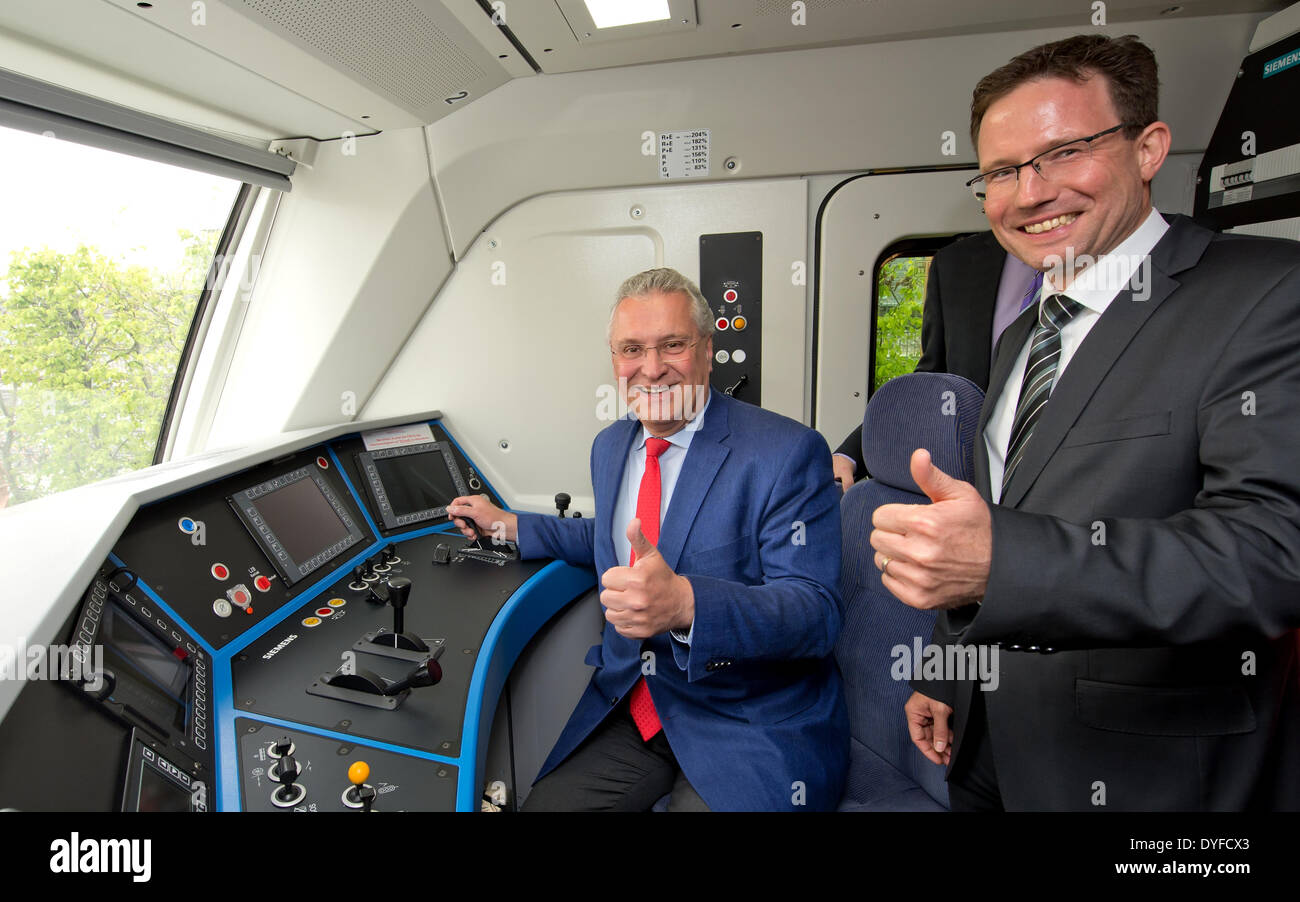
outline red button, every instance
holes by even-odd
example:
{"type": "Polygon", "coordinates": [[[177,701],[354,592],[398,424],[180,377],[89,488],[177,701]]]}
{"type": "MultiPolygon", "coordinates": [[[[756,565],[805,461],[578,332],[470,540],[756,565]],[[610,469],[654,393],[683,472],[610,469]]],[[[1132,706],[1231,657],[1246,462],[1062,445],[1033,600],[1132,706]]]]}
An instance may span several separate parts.
{"type": "Polygon", "coordinates": [[[217,563],[212,565],[211,572],[213,577],[219,580],[226,580],[229,576],[229,569],[223,564],[217,563]]]}
{"type": "Polygon", "coordinates": [[[729,320],[725,317],[719,317],[716,321],[716,328],[720,331],[724,331],[728,329],[729,325],[729,320]]]}
{"type": "Polygon", "coordinates": [[[733,289],[727,289],[724,293],[724,299],[728,302],[734,302],[737,300],[738,296],[737,292],[733,289]]]}
{"type": "Polygon", "coordinates": [[[263,575],[260,575],[254,579],[255,587],[258,591],[264,592],[268,591],[271,585],[270,579],[263,575]]]}
{"type": "Polygon", "coordinates": [[[234,593],[234,600],[238,605],[245,606],[248,604],[249,600],[247,593],[237,589],[234,593]]]}
{"type": "Polygon", "coordinates": [[[334,612],[333,608],[326,607],[322,607],[317,609],[315,613],[319,616],[324,617],[331,616],[334,612]]]}
{"type": "Polygon", "coordinates": [[[324,469],[328,469],[329,465],[327,459],[323,456],[319,456],[316,460],[319,468],[324,469]]]}

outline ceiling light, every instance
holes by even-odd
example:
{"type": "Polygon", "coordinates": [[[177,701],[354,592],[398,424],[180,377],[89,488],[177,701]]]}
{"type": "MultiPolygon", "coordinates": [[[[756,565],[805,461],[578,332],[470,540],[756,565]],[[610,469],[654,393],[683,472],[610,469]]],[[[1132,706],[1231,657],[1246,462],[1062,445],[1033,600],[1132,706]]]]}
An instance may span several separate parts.
{"type": "Polygon", "coordinates": [[[666,20],[670,18],[669,0],[584,0],[593,22],[598,29],[610,28],[634,24],[666,20]]]}

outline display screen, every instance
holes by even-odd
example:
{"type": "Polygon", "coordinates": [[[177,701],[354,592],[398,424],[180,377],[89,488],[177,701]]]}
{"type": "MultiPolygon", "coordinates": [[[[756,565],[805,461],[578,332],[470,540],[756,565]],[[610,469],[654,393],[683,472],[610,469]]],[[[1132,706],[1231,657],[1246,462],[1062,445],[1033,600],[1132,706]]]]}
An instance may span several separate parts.
{"type": "Polygon", "coordinates": [[[350,532],[313,480],[305,477],[255,499],[254,504],[266,524],[280,541],[284,549],[295,562],[302,562],[311,558],[322,550],[346,539],[350,532]]]}
{"type": "Polygon", "coordinates": [[[192,668],[188,659],[182,660],[173,654],[173,650],[113,603],[105,606],[98,641],[103,646],[106,667],[117,675],[117,688],[113,697],[162,726],[169,725],[183,733],[187,722],[186,690],[189,684],[192,668]]]}
{"type": "Polygon", "coordinates": [[[456,496],[468,493],[447,443],[435,442],[358,454],[358,461],[384,526],[390,529],[445,516],[447,506],[456,496]]]}
{"type": "Polygon", "coordinates": [[[147,764],[142,764],[140,771],[140,783],[136,810],[143,812],[191,812],[191,793],[147,764]]]}
{"type": "Polygon", "coordinates": [[[401,516],[437,508],[445,508],[448,503],[459,494],[439,455],[430,454],[414,458],[401,458],[375,461],[375,465],[395,514],[401,516]]]}
{"type": "Polygon", "coordinates": [[[363,539],[363,533],[328,484],[313,467],[302,467],[232,495],[230,502],[267,555],[288,586],[306,576],[363,539]]]}

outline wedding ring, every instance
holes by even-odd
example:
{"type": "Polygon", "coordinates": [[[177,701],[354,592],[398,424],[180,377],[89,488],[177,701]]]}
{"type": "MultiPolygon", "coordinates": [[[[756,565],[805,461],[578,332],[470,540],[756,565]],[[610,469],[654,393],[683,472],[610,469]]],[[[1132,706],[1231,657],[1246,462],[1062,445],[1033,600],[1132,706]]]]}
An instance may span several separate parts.
{"type": "Polygon", "coordinates": [[[881,569],[882,573],[887,575],[887,569],[892,559],[887,556],[882,555],[882,562],[881,569]]]}

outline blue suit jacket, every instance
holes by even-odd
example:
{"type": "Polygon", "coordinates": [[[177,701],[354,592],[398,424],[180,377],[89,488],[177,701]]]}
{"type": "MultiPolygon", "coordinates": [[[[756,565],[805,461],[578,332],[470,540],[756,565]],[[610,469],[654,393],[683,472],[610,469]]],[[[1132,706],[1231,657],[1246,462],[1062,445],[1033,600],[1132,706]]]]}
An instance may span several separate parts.
{"type": "MultiPolygon", "coordinates": [[[[560,764],[628,693],[643,673],[643,650],[655,653],[647,682],[666,735],[688,780],[713,810],[828,810],[838,804],[848,766],[848,719],[839,675],[831,658],[841,624],[839,492],[833,481],[828,447],[820,435],[790,419],[715,392],[682,467],[657,545],[668,566],[691,581],[695,600],[694,631],[690,647],[664,633],[647,640],[627,639],[606,623],[602,645],[592,647],[585,662],[596,667],[591,681],[538,777],[560,764]]],[[[594,566],[598,576],[617,564],[612,537],[612,516],[624,468],[642,427],[638,421],[626,418],[601,431],[593,444],[591,462],[596,508],[594,520],[519,514],[518,543],[522,557],[556,557],[578,566],[594,566]]]]}

